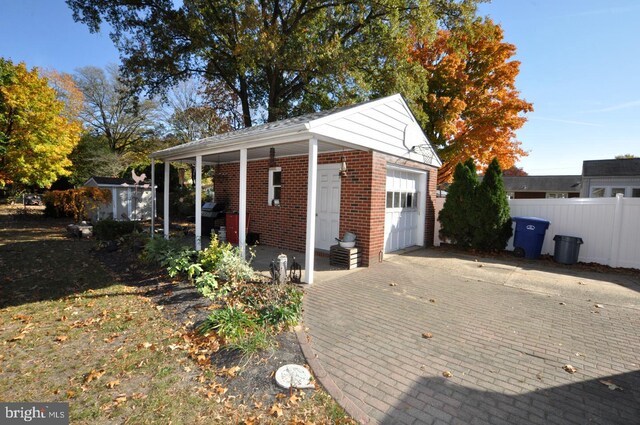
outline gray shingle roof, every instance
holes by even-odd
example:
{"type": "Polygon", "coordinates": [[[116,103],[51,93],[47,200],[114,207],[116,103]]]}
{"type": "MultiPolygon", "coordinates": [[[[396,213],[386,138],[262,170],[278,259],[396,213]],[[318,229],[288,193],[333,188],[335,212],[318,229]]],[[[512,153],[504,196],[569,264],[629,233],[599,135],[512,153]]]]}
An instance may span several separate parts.
{"type": "Polygon", "coordinates": [[[556,176],[503,176],[504,185],[507,191],[528,191],[580,192],[581,175],[558,175],[556,176]]]}
{"type": "Polygon", "coordinates": [[[242,136],[249,136],[273,130],[281,130],[292,129],[310,122],[327,116],[336,113],[357,107],[376,100],[376,99],[370,101],[339,107],[317,112],[310,113],[274,122],[270,122],[260,125],[252,126],[205,138],[168,148],[161,151],[163,153],[167,153],[177,149],[183,149],[186,147],[196,146],[224,141],[242,136]]]}
{"type": "Polygon", "coordinates": [[[583,161],[583,168],[582,175],[586,177],[593,177],[598,176],[602,177],[607,176],[640,176],[640,158],[633,158],[629,159],[617,159],[595,160],[591,160],[583,161]]]}
{"type": "Polygon", "coordinates": [[[131,185],[135,185],[135,183],[132,179],[118,178],[110,177],[92,176],[87,182],[92,179],[99,185],[108,185],[113,186],[126,184],[131,185]]]}

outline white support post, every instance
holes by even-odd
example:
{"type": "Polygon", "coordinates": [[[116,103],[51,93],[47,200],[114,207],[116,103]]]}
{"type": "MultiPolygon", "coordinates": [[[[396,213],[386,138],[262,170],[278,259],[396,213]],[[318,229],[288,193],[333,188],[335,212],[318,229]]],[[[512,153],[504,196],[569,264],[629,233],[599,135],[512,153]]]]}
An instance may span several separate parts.
{"type": "Polygon", "coordinates": [[[151,218],[150,237],[154,239],[155,227],[155,222],[156,200],[155,177],[155,160],[151,158],[151,218]]]}
{"type": "Polygon", "coordinates": [[[119,190],[115,187],[111,189],[112,195],[112,210],[113,220],[119,220],[119,218],[117,214],[119,201],[118,191],[119,190]]]}
{"type": "Polygon", "coordinates": [[[243,258],[246,258],[246,203],[247,181],[247,149],[245,148],[240,150],[240,176],[239,199],[239,207],[238,240],[239,247],[243,258]]]}
{"type": "Polygon", "coordinates": [[[611,242],[610,249],[609,266],[614,267],[619,267],[620,244],[623,229],[622,226],[622,216],[623,210],[622,206],[623,198],[623,194],[619,193],[616,196],[616,200],[614,214],[614,218],[611,242]]]}
{"type": "Polygon", "coordinates": [[[163,233],[165,239],[169,239],[169,220],[170,222],[169,213],[169,188],[170,184],[169,180],[170,172],[170,162],[165,160],[164,165],[164,188],[163,211],[163,233]]]}
{"type": "Polygon", "coordinates": [[[309,284],[313,284],[314,268],[315,242],[316,218],[316,202],[317,180],[318,140],[312,137],[309,141],[308,164],[308,177],[306,235],[305,268],[303,281],[309,284]]]}
{"type": "Polygon", "coordinates": [[[196,162],[195,166],[196,170],[195,189],[195,247],[196,251],[200,251],[202,248],[202,156],[197,154],[196,158],[196,162]]]}

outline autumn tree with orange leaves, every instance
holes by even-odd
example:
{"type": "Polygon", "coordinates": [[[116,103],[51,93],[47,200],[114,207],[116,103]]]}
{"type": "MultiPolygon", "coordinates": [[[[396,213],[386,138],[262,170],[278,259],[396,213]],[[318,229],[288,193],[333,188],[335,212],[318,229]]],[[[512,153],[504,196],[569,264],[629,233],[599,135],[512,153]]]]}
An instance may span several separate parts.
{"type": "Polygon", "coordinates": [[[416,39],[410,49],[411,60],[420,62],[428,73],[428,92],[414,101],[429,120],[422,127],[444,163],[439,172],[438,183],[451,181],[454,169],[458,163],[474,157],[478,169],[483,169],[496,157],[503,168],[510,168],[522,156],[527,155],[515,137],[515,131],[523,126],[527,119],[521,114],[533,111],[532,104],[519,97],[520,93],[515,89],[515,79],[519,72],[520,61],[511,60],[517,49],[513,44],[503,42],[503,29],[488,19],[477,21],[463,31],[440,30],[435,41],[416,39]]]}

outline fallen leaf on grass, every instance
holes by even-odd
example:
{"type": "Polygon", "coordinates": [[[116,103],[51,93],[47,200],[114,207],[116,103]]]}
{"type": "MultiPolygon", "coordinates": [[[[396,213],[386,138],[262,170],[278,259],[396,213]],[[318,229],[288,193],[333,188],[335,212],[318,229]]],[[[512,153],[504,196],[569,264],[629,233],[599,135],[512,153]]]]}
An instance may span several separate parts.
{"type": "Polygon", "coordinates": [[[281,405],[278,403],[277,403],[273,405],[269,411],[269,415],[271,415],[277,418],[281,417],[284,414],[281,405]]]}
{"type": "Polygon", "coordinates": [[[235,377],[240,368],[239,366],[235,366],[226,370],[226,374],[230,377],[235,377]]]}
{"type": "Polygon", "coordinates": [[[255,425],[260,423],[260,421],[259,417],[255,416],[250,416],[252,417],[245,418],[242,423],[244,424],[242,425],[255,425]]]}
{"type": "Polygon", "coordinates": [[[623,391],[623,388],[617,385],[611,381],[609,380],[600,380],[599,382],[606,386],[611,390],[618,390],[623,391]]]}
{"type": "Polygon", "coordinates": [[[114,400],[114,401],[116,404],[123,403],[127,401],[127,395],[125,394],[119,394],[114,400]]]}
{"type": "Polygon", "coordinates": [[[448,371],[445,371],[441,374],[446,378],[451,378],[453,376],[452,372],[451,372],[447,370],[448,371]]]}
{"type": "Polygon", "coordinates": [[[560,302],[559,305],[566,305],[566,303],[562,302],[560,302]]]}
{"type": "Polygon", "coordinates": [[[595,304],[594,307],[597,308],[603,308],[605,307],[601,304],[595,304]]]}
{"type": "Polygon", "coordinates": [[[67,398],[71,398],[75,397],[76,393],[75,391],[71,390],[67,390],[66,393],[67,398]]]}
{"type": "Polygon", "coordinates": [[[563,369],[567,372],[571,374],[574,374],[577,370],[575,367],[569,364],[567,364],[563,366],[563,369]]]}
{"type": "Polygon", "coordinates": [[[30,316],[22,314],[17,314],[12,317],[13,320],[18,320],[24,323],[28,323],[32,320],[32,316],[30,316]]]}
{"type": "Polygon", "coordinates": [[[18,341],[24,339],[26,335],[25,333],[21,333],[8,340],[9,342],[18,341]]]}
{"type": "Polygon", "coordinates": [[[56,342],[65,342],[68,338],[68,336],[66,335],[59,335],[61,336],[57,336],[55,339],[56,342]]]}
{"type": "Polygon", "coordinates": [[[105,370],[95,370],[95,369],[90,371],[87,375],[85,375],[84,381],[85,383],[89,383],[93,381],[93,380],[97,380],[101,378],[105,373],[105,370]]]}
{"type": "Polygon", "coordinates": [[[119,385],[120,383],[120,381],[118,380],[113,380],[108,382],[107,381],[106,386],[107,388],[112,389],[119,385]]]}
{"type": "Polygon", "coordinates": [[[289,403],[293,405],[299,404],[298,403],[299,399],[300,399],[296,394],[292,394],[289,398],[289,403]]]}
{"type": "Polygon", "coordinates": [[[433,336],[433,334],[429,332],[426,332],[422,334],[422,337],[426,339],[431,339],[433,336]]]}
{"type": "Polygon", "coordinates": [[[159,312],[160,311],[164,309],[164,306],[161,305],[157,305],[159,306],[156,306],[156,308],[159,312]]]}

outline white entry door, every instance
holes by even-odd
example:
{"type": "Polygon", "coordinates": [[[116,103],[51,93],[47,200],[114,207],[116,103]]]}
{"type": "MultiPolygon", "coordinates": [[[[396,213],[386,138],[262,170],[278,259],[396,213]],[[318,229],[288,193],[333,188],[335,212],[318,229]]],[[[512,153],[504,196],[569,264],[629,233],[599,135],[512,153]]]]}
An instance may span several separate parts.
{"type": "Polygon", "coordinates": [[[318,165],[317,184],[315,248],[328,251],[331,246],[337,243],[335,238],[339,237],[340,199],[340,195],[341,181],[339,175],[340,164],[318,165]]]}
{"type": "Polygon", "coordinates": [[[425,212],[426,173],[399,168],[389,167],[387,171],[385,221],[385,236],[384,251],[388,253],[413,246],[420,246],[424,244],[425,212]]]}

